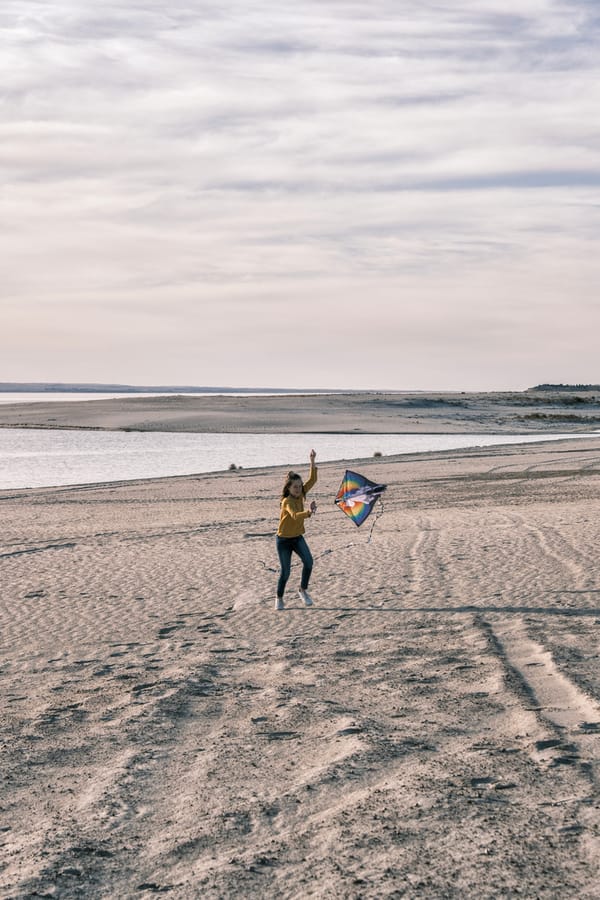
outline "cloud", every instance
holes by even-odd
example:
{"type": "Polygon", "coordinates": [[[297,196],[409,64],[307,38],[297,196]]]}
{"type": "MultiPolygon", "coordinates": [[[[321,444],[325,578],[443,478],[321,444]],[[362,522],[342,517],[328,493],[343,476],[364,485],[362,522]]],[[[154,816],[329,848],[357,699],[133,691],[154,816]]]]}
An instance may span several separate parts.
{"type": "MultiPolygon", "coordinates": [[[[450,339],[473,355],[473,345],[489,346],[489,330],[472,311],[493,302],[481,284],[503,283],[503,273],[519,270],[516,302],[493,293],[494,321],[504,321],[501,334],[533,337],[534,321],[517,313],[524,304],[539,308],[539,291],[548,291],[543,269],[549,264],[564,293],[552,303],[553,316],[580,314],[587,329],[597,288],[600,133],[595,125],[600,92],[596,59],[600,20],[594,3],[559,0],[522,0],[515,15],[497,0],[463,0],[449,6],[433,2],[377,0],[367,7],[351,2],[259,3],[139,0],[91,5],[80,0],[56,0],[49,6],[29,0],[8,0],[0,12],[0,80],[4,111],[0,129],[0,162],[7,184],[0,200],[4,252],[3,277],[7,300],[36,313],[58,303],[90,313],[106,333],[118,328],[118,307],[136,311],[140,335],[156,335],[157,310],[163,303],[171,340],[187,341],[186,330],[201,309],[206,331],[232,348],[242,341],[225,311],[227,302],[242,303],[245,336],[253,327],[268,332],[276,302],[285,321],[318,298],[321,327],[328,327],[368,290],[391,334],[397,334],[414,307],[445,321],[450,283],[453,309],[465,326],[450,339]],[[578,282],[576,296],[566,285],[578,282]]],[[[192,379],[196,356],[183,354],[173,381],[192,379]]],[[[325,384],[328,363],[314,361],[315,382],[325,384]]],[[[58,339],[62,319],[48,320],[48,343],[58,339]]],[[[413,332],[420,352],[427,352],[426,329],[413,332]]],[[[535,342],[534,350],[551,369],[553,357],[535,342]]],[[[106,381],[132,376],[108,371],[106,381]]],[[[169,372],[156,370],[157,380],[169,380],[169,372]]],[[[592,381],[595,355],[586,359],[592,381]]],[[[582,356],[574,346],[579,376],[582,356]]]]}

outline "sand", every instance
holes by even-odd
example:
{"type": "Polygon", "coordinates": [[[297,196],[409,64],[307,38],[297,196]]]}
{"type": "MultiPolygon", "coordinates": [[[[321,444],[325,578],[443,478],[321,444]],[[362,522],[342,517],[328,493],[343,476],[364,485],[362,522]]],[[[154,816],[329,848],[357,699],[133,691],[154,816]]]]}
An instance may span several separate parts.
{"type": "Polygon", "coordinates": [[[188,432],[369,433],[508,433],[594,431],[600,430],[600,402],[592,392],[527,392],[506,393],[384,393],[362,392],[343,394],[291,396],[206,396],[126,397],[104,400],[57,401],[0,405],[0,427],[82,428],[152,430],[188,432]]]}
{"type": "Polygon", "coordinates": [[[390,486],[369,543],[367,524],[358,530],[332,503],[344,466],[321,464],[315,496],[321,508],[306,530],[316,561],[311,587],[316,607],[305,610],[295,595],[300,569],[294,567],[285,611],[274,611],[274,539],[282,470],[258,470],[97,486],[2,492],[1,599],[2,762],[0,784],[0,893],[1,897],[118,898],[164,895],[174,898],[592,898],[600,896],[600,618],[598,564],[600,536],[600,438],[363,461],[360,470],[390,486]]]}

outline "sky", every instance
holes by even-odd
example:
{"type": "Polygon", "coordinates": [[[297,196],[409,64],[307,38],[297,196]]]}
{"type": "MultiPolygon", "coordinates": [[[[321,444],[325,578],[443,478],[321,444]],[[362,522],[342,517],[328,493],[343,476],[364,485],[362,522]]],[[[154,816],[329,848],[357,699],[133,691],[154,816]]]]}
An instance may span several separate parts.
{"type": "Polygon", "coordinates": [[[260,0],[205,2],[201,0],[3,0],[0,11],[0,381],[47,381],[393,390],[515,390],[543,382],[600,383],[600,5],[594,0],[368,0],[260,0]]]}

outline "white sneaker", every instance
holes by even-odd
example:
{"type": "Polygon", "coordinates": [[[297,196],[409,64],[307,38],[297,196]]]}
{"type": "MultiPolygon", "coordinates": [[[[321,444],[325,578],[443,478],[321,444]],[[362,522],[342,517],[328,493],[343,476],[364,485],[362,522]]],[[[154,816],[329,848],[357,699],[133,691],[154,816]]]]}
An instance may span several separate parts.
{"type": "Polygon", "coordinates": [[[277,597],[276,596],[275,609],[278,610],[282,610],[285,608],[283,598],[277,597]]]}
{"type": "Polygon", "coordinates": [[[306,590],[300,589],[298,593],[300,598],[304,601],[306,607],[309,607],[313,605],[313,601],[311,597],[306,590]]]}

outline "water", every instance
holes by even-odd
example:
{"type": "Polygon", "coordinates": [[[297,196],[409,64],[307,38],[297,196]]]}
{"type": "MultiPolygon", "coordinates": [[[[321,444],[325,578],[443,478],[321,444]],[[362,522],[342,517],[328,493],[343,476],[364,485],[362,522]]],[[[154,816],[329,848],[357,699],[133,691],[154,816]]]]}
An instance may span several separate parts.
{"type": "MultiPolygon", "coordinates": [[[[84,401],[114,399],[147,398],[162,396],[229,396],[236,397],[259,396],[283,396],[286,392],[251,391],[237,392],[236,391],[221,391],[191,392],[179,393],[175,391],[161,392],[146,392],[142,393],[128,392],[99,393],[91,392],[52,392],[48,391],[42,392],[0,392],[0,404],[13,404],[64,401],[84,401]]],[[[289,391],[290,394],[295,395],[297,391],[289,391]]],[[[306,391],[302,393],[310,394],[315,392],[306,391]]]]}
{"type": "Polygon", "coordinates": [[[281,465],[307,468],[309,450],[314,447],[318,461],[347,460],[370,457],[376,452],[386,455],[533,442],[591,436],[582,434],[540,435],[519,435],[341,434],[235,434],[97,431],[76,430],[0,428],[0,488],[5,489],[83,484],[212,472],[227,470],[231,464],[245,468],[281,465]]]}

